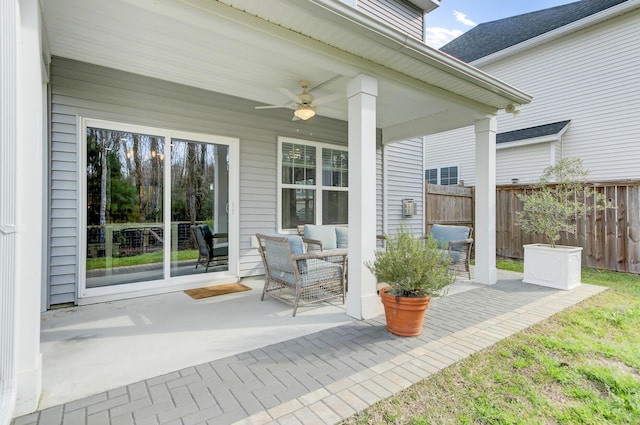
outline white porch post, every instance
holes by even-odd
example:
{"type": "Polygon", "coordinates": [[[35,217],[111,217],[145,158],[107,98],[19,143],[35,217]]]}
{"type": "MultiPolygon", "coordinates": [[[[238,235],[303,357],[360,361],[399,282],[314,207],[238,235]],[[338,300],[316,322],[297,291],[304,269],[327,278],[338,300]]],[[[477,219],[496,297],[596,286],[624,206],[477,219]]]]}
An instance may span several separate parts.
{"type": "Polygon", "coordinates": [[[43,200],[45,196],[43,185],[44,168],[43,153],[46,143],[43,139],[44,94],[40,12],[38,0],[20,0],[19,5],[19,31],[17,65],[18,72],[17,85],[18,106],[17,111],[17,134],[16,167],[17,171],[16,212],[16,307],[15,362],[17,393],[15,412],[16,416],[34,411],[39,400],[41,387],[40,321],[43,256],[44,233],[42,228],[43,200]]]}
{"type": "Polygon", "coordinates": [[[493,284],[497,282],[496,265],[496,135],[497,123],[495,115],[475,122],[476,146],[476,156],[475,230],[475,258],[474,281],[485,284],[493,284]]]}
{"type": "Polygon", "coordinates": [[[17,58],[16,49],[17,28],[16,24],[17,0],[0,0],[0,82],[0,282],[0,425],[10,424],[15,404],[15,358],[14,354],[15,336],[15,291],[16,287],[15,270],[15,227],[16,213],[15,209],[16,175],[15,158],[16,144],[16,121],[17,95],[16,91],[17,71],[17,58]]]}
{"type": "Polygon", "coordinates": [[[347,314],[357,319],[369,319],[381,313],[381,305],[376,292],[376,278],[365,266],[364,262],[373,260],[376,243],[376,113],[377,79],[361,74],[350,81],[347,88],[348,102],[349,188],[348,216],[349,220],[349,261],[348,276],[349,284],[347,296],[347,314]]]}

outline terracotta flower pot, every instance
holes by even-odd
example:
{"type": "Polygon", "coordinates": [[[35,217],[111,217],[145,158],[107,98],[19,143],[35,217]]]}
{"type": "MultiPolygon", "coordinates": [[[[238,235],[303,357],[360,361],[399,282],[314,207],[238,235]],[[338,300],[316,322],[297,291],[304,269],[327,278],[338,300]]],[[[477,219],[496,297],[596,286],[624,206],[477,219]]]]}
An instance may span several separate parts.
{"type": "Polygon", "coordinates": [[[396,335],[403,336],[419,336],[422,332],[425,313],[430,301],[430,297],[415,298],[403,297],[397,297],[389,294],[386,292],[392,288],[386,287],[380,291],[381,298],[384,308],[388,331],[396,335]]]}

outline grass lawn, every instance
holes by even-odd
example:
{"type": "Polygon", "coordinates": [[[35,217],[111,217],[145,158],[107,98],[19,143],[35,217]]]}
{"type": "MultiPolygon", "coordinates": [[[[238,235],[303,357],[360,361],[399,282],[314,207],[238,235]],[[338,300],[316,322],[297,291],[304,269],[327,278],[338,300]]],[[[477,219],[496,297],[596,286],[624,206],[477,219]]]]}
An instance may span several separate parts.
{"type": "MultiPolygon", "coordinates": [[[[111,258],[111,268],[149,264],[158,263],[162,263],[164,252],[161,250],[154,252],[141,254],[128,257],[115,257],[111,258]]],[[[194,249],[189,250],[182,250],[177,252],[177,259],[176,257],[176,253],[172,253],[172,261],[194,260],[198,258],[198,251],[194,249]]],[[[86,270],[93,270],[106,268],[106,258],[102,257],[103,258],[87,258],[86,263],[86,270]]]]}
{"type": "MultiPolygon", "coordinates": [[[[447,368],[391,398],[382,401],[343,422],[347,424],[551,424],[640,424],[640,276],[593,269],[583,268],[582,282],[606,286],[611,289],[562,312],[549,319],[447,368]]],[[[522,262],[499,261],[498,268],[522,271],[522,262]]]]}

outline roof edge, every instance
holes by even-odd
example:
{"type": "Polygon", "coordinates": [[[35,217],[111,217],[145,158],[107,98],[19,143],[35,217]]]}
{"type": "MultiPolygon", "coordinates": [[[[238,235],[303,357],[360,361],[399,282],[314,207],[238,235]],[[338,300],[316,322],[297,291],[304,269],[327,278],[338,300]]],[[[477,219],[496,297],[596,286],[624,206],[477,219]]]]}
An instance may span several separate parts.
{"type": "Polygon", "coordinates": [[[496,150],[505,149],[535,144],[561,141],[563,136],[568,129],[571,122],[571,120],[566,120],[550,123],[499,133],[496,136],[497,139],[504,135],[518,133],[523,133],[524,135],[512,140],[500,141],[496,140],[496,150]],[[527,130],[538,129],[545,127],[555,126],[557,125],[561,125],[561,127],[552,132],[531,137],[525,133],[527,130]]]}
{"type": "Polygon", "coordinates": [[[431,47],[420,41],[416,40],[393,29],[375,19],[361,13],[356,9],[344,4],[338,0],[308,0],[307,4],[313,4],[351,21],[356,24],[374,31],[387,45],[391,42],[397,45],[396,50],[403,50],[413,58],[431,66],[448,71],[470,83],[503,97],[513,103],[520,105],[530,103],[532,96],[504,82],[477,68],[472,64],[468,64],[452,56],[431,47]]]}
{"type": "Polygon", "coordinates": [[[572,33],[587,27],[604,21],[626,13],[640,7],[640,0],[630,0],[611,7],[577,21],[570,23],[538,36],[524,41],[468,63],[474,66],[480,67],[529,49],[572,33]]]}

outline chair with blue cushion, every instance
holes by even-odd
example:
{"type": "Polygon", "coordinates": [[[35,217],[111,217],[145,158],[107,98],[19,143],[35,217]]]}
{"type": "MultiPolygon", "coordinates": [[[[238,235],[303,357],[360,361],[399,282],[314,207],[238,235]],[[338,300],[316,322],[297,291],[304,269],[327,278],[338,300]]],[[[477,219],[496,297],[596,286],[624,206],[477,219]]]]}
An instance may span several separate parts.
{"type": "Polygon", "coordinates": [[[340,299],[345,302],[346,263],[347,255],[347,249],[336,249],[328,251],[317,250],[305,252],[303,240],[300,236],[280,234],[256,234],[259,244],[259,251],[263,262],[265,273],[265,283],[261,299],[268,295],[293,306],[293,316],[295,317],[298,307],[309,303],[318,302],[334,299],[340,299]]]}
{"type": "Polygon", "coordinates": [[[228,265],[228,243],[222,241],[228,238],[227,234],[213,234],[207,224],[189,226],[198,249],[198,258],[195,265],[196,270],[199,265],[205,266],[205,273],[210,266],[228,265]]]}
{"type": "Polygon", "coordinates": [[[320,225],[306,224],[298,226],[298,234],[303,237],[305,242],[310,241],[316,246],[319,246],[321,250],[336,249],[348,249],[348,227],[341,225],[320,225]]]}
{"type": "Polygon", "coordinates": [[[466,226],[445,225],[439,224],[433,224],[430,233],[438,243],[438,248],[447,253],[451,259],[450,269],[468,273],[469,279],[471,279],[470,266],[470,259],[473,242],[471,237],[473,228],[466,226]]]}

